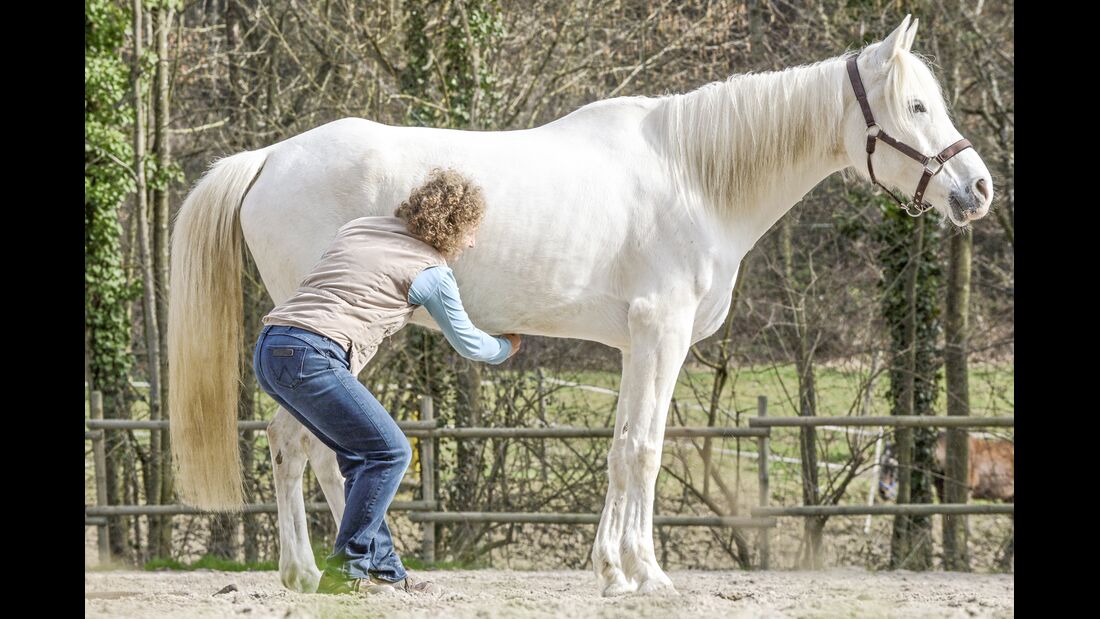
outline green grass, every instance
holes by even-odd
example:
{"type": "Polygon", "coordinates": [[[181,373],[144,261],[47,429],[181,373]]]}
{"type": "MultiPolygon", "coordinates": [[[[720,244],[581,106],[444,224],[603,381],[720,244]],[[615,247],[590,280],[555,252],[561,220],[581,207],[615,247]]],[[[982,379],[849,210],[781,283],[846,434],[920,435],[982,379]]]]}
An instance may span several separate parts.
{"type": "Polygon", "coordinates": [[[244,563],[210,555],[206,555],[192,563],[184,563],[174,559],[155,559],[145,563],[143,569],[147,571],[160,571],[164,570],[179,571],[187,571],[199,569],[207,569],[221,571],[278,571],[277,561],[265,561],[254,563],[244,563]]]}
{"type": "MultiPolygon", "coordinates": [[[[755,416],[758,395],[768,397],[768,414],[778,416],[797,415],[797,373],[794,364],[770,366],[734,367],[719,404],[722,410],[755,416]]],[[[973,415],[1008,415],[1014,413],[1014,364],[1008,362],[972,364],[970,370],[971,411],[973,415]]],[[[819,416],[839,416],[859,412],[863,405],[860,389],[868,374],[869,367],[842,368],[819,365],[815,369],[819,416]]],[[[680,371],[673,396],[682,407],[681,412],[691,426],[705,421],[705,412],[689,407],[694,403],[708,406],[714,375],[708,368],[697,369],[685,367],[680,371]]],[[[545,388],[560,405],[569,408],[589,408],[602,418],[608,410],[613,410],[614,396],[548,383],[545,388]]],[[[548,372],[549,377],[615,390],[619,388],[620,372],[548,372]]],[[[890,408],[887,392],[889,385],[885,373],[880,373],[875,382],[869,415],[888,415],[890,408]]],[[[946,382],[941,379],[939,395],[934,406],[938,414],[944,414],[946,395],[946,382]]],[[[143,401],[133,403],[134,419],[148,418],[148,409],[143,401]]],[[[262,412],[274,411],[274,403],[263,394],[262,412]]],[[[493,397],[492,389],[487,387],[488,397],[493,397]]],[[[89,416],[86,399],[86,417],[89,416]]]]}
{"type": "MultiPolygon", "coordinates": [[[[755,416],[758,396],[766,396],[769,404],[768,414],[778,416],[797,415],[798,380],[794,364],[772,366],[734,367],[719,402],[721,410],[755,416]]],[[[814,369],[819,416],[841,416],[860,412],[864,405],[861,390],[871,368],[865,366],[839,367],[820,365],[814,369]]],[[[1014,367],[1012,363],[990,364],[971,365],[970,386],[972,414],[997,416],[1014,413],[1014,367]]],[[[690,426],[705,421],[705,413],[690,406],[697,403],[708,407],[715,374],[708,368],[685,367],[680,371],[674,391],[674,397],[681,406],[681,413],[690,426]]],[[[588,407],[603,413],[613,406],[615,396],[547,383],[547,389],[560,404],[569,407],[588,407]]],[[[549,377],[615,390],[619,387],[620,376],[618,372],[588,372],[547,373],[549,377]]],[[[880,372],[876,378],[868,412],[872,415],[888,415],[890,410],[888,395],[889,382],[885,373],[880,372]]],[[[944,414],[946,399],[946,384],[941,378],[938,397],[934,405],[937,414],[944,414]]]]}

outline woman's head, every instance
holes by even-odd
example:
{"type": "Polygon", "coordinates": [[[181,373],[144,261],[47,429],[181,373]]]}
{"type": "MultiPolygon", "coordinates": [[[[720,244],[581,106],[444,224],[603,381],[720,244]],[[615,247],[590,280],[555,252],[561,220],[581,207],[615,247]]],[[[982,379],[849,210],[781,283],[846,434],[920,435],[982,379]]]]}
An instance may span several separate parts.
{"type": "Polygon", "coordinates": [[[409,197],[395,210],[394,215],[406,221],[409,232],[434,247],[449,258],[456,256],[471,243],[476,230],[484,216],[484,201],[481,188],[455,170],[437,168],[432,170],[427,181],[419,187],[413,190],[409,197]]]}

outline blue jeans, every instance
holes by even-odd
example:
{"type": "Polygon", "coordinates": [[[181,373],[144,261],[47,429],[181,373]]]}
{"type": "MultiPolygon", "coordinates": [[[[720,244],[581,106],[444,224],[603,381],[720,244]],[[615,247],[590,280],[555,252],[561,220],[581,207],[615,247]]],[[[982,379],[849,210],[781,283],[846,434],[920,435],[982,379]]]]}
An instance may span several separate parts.
{"type": "Polygon", "coordinates": [[[366,578],[371,575],[387,581],[399,581],[407,574],[394,549],[392,538],[384,517],[411,460],[411,446],[395,421],[363,384],[350,371],[349,353],[338,343],[325,336],[292,326],[266,325],[259,336],[254,355],[254,371],[260,386],[277,402],[336,453],[339,466],[345,480],[344,488],[346,505],[332,554],[326,559],[325,571],[344,578],[366,578]]]}

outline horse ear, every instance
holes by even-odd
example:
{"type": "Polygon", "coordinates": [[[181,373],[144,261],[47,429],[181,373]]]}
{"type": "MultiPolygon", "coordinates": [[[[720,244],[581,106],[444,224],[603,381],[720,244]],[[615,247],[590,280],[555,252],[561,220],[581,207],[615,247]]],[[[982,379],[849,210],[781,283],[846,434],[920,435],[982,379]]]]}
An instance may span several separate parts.
{"type": "Polygon", "coordinates": [[[910,15],[907,14],[901,23],[879,46],[876,52],[876,56],[880,64],[886,65],[896,54],[907,48],[905,44],[908,37],[907,29],[910,30],[910,15]]]}
{"type": "Polygon", "coordinates": [[[919,21],[920,20],[914,17],[905,35],[905,42],[903,48],[906,51],[910,51],[915,38],[919,21]]]}

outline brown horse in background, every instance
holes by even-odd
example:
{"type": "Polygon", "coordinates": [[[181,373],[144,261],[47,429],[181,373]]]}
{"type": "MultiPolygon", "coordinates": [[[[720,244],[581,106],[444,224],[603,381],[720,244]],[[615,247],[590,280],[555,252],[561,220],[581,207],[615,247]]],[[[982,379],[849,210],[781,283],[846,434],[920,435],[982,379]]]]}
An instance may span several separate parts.
{"type": "MultiPolygon", "coordinates": [[[[998,500],[1009,503],[1014,503],[1014,442],[1006,439],[981,437],[968,435],[968,473],[967,484],[970,499],[998,500]]],[[[895,500],[897,492],[896,474],[897,470],[896,448],[893,443],[887,443],[883,453],[879,486],[879,497],[883,500],[895,500]]],[[[933,483],[938,501],[943,503],[946,460],[946,431],[938,433],[934,452],[933,483]]]]}

